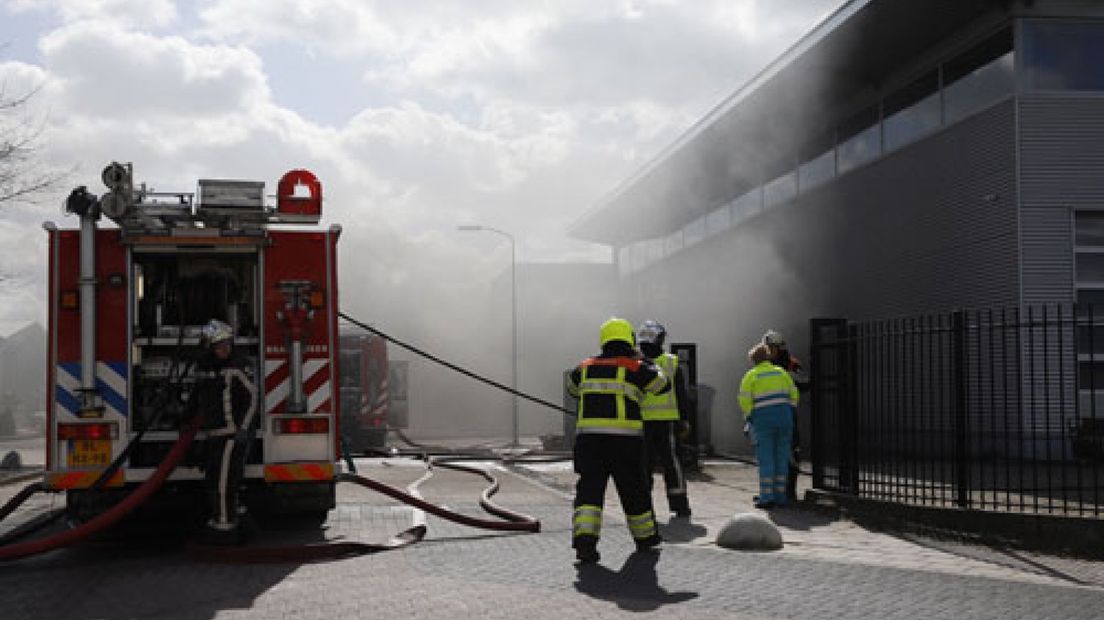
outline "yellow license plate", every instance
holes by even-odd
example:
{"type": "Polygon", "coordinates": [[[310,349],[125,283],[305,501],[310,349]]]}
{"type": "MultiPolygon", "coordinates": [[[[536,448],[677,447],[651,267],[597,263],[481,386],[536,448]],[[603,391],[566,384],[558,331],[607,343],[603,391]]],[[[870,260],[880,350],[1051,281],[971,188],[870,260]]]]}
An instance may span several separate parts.
{"type": "Polygon", "coordinates": [[[77,440],[69,440],[68,453],[68,468],[74,468],[96,466],[105,466],[110,464],[112,455],[112,442],[108,440],[90,440],[81,439],[77,440]]]}

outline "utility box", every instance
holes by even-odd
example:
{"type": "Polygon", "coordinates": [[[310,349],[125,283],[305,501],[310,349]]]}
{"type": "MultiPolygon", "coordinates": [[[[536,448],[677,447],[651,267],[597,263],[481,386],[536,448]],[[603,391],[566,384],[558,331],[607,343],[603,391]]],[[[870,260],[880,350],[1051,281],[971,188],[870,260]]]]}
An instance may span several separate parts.
{"type": "Polygon", "coordinates": [[[710,422],[708,414],[709,410],[701,408],[704,387],[710,406],[712,401],[712,389],[705,386],[699,386],[697,379],[697,366],[696,343],[672,343],[669,350],[678,357],[680,367],[687,382],[687,392],[689,396],[689,419],[690,429],[689,436],[678,445],[680,459],[687,468],[697,468],[698,458],[711,452],[709,444],[710,422]]]}

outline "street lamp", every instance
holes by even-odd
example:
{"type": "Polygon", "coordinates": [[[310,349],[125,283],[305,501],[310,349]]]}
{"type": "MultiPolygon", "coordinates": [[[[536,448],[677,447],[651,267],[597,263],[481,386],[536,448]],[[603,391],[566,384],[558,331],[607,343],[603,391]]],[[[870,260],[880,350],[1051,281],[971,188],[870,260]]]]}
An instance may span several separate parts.
{"type": "Polygon", "coordinates": [[[517,393],[517,311],[516,288],[516,246],[514,237],[506,232],[493,227],[478,225],[461,225],[457,228],[462,231],[485,231],[498,234],[509,240],[511,248],[511,291],[512,325],[511,337],[513,366],[511,386],[513,390],[512,439],[511,447],[519,447],[519,403],[517,393]]]}

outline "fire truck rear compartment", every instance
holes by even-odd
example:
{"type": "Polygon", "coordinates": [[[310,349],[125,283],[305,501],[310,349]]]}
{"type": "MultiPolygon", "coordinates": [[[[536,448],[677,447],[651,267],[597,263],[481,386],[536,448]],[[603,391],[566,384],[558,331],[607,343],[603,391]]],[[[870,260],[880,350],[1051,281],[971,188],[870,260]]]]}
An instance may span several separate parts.
{"type": "MultiPolygon", "coordinates": [[[[131,430],[168,431],[180,428],[188,396],[194,384],[193,368],[197,355],[198,336],[204,324],[213,318],[225,321],[235,329],[235,351],[251,361],[255,376],[260,376],[258,367],[259,337],[258,253],[254,250],[247,253],[202,253],[183,251],[167,253],[134,253],[134,315],[132,362],[135,367],[134,408],[131,430]]],[[[136,450],[130,464],[139,467],[155,466],[172,443],[170,439],[150,442],[165,444],[161,447],[136,450]]]]}

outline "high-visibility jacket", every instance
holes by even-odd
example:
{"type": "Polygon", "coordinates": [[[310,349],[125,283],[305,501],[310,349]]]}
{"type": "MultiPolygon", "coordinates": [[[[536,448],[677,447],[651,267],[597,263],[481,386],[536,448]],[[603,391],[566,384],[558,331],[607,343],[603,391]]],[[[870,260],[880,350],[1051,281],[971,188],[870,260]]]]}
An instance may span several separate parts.
{"type": "Polygon", "coordinates": [[[621,356],[599,356],[586,359],[569,375],[567,388],[570,394],[579,398],[576,428],[576,433],[601,433],[631,435],[641,435],[643,427],[640,404],[646,394],[660,391],[668,385],[667,379],[655,364],[648,360],[621,356]]]}
{"type": "MultiPolygon", "coordinates": [[[[641,405],[642,411],[642,416],[645,421],[675,421],[680,419],[680,415],[676,391],[674,388],[660,394],[646,394],[641,405]]],[[[674,382],[678,365],[678,357],[671,353],[663,353],[652,360],[660,369],[670,382],[674,382]]]]}
{"type": "Polygon", "coordinates": [[[767,361],[762,361],[745,374],[741,383],[738,399],[745,416],[750,418],[755,410],[782,405],[790,405],[796,407],[799,401],[799,394],[792,378],[786,370],[767,361]]]}

